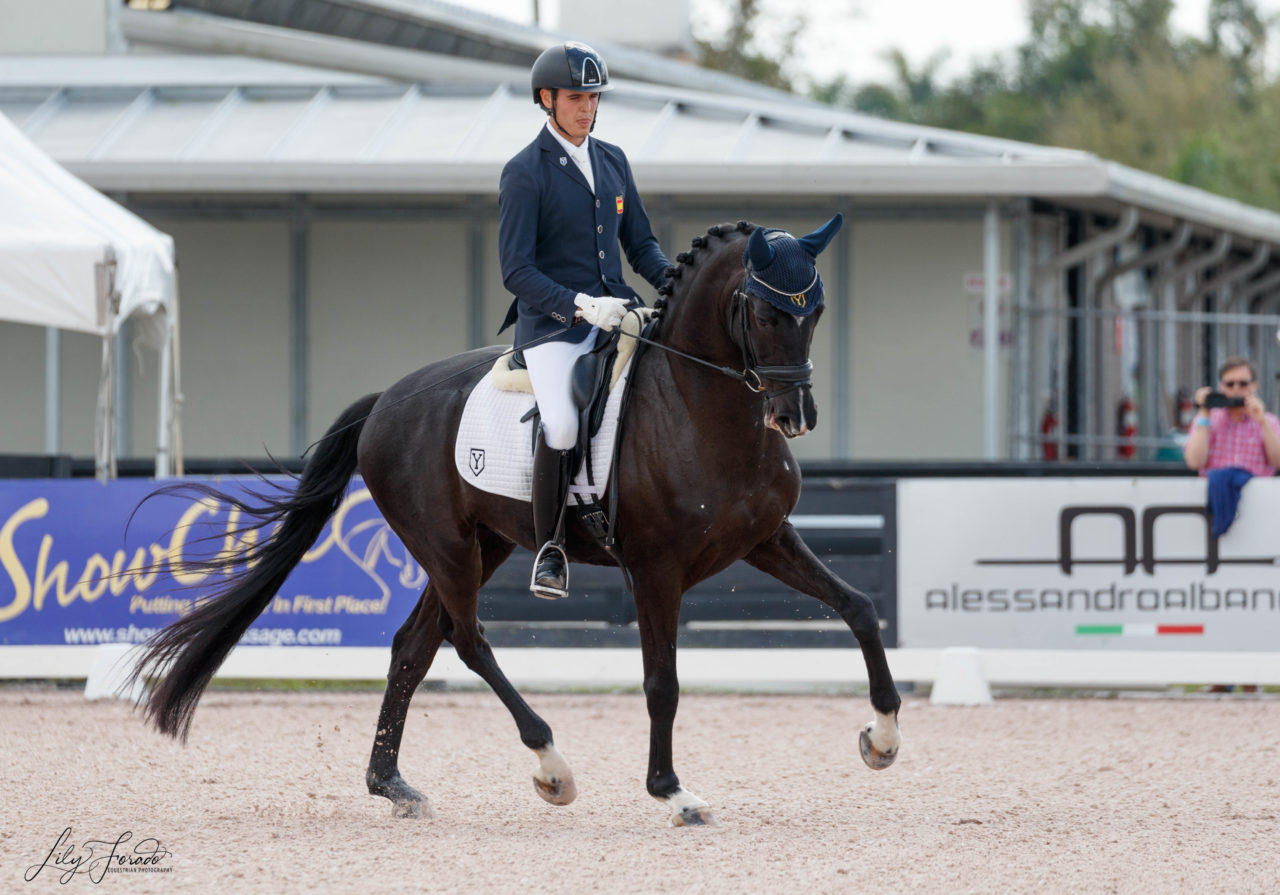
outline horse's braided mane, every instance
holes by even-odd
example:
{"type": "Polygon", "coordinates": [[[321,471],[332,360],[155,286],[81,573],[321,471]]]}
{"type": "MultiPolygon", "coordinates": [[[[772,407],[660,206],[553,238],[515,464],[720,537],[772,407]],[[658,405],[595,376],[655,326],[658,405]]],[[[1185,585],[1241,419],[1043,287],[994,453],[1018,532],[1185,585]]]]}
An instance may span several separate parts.
{"type": "Polygon", "coordinates": [[[709,228],[706,235],[694,237],[689,251],[680,253],[675,257],[676,265],[667,268],[665,273],[669,281],[657,290],[661,296],[653,305],[659,316],[667,306],[669,300],[679,300],[687,290],[688,280],[683,279],[684,270],[695,266],[700,251],[708,247],[710,238],[722,239],[730,234],[739,233],[749,233],[756,229],[756,225],[740,219],[736,224],[714,225],[709,228]]]}

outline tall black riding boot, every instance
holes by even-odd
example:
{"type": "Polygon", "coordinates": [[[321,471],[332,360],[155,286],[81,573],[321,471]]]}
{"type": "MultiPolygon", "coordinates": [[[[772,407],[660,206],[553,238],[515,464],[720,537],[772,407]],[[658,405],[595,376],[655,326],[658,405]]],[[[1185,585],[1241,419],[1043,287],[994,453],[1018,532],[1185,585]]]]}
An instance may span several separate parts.
{"type": "Polygon", "coordinates": [[[556,599],[568,596],[568,566],[563,544],[561,523],[569,482],[568,470],[570,451],[550,448],[539,431],[533,461],[532,502],[535,532],[535,543],[541,545],[535,560],[530,589],[536,596],[546,599],[556,599]]]}

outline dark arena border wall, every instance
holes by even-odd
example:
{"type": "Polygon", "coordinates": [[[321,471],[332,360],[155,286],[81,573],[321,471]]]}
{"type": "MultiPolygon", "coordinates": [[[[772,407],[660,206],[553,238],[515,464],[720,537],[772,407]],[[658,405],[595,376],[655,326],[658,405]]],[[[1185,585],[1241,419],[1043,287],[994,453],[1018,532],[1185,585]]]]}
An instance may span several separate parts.
{"type": "MultiPolygon", "coordinates": [[[[898,647],[896,482],[901,478],[1036,478],[1078,476],[1185,476],[1194,474],[1175,463],[902,463],[803,463],[804,486],[793,521],[812,550],[839,576],[872,597],[879,615],[886,647],[898,647]]],[[[571,572],[572,598],[558,602],[532,599],[527,590],[531,554],[519,548],[488,583],[481,594],[480,615],[494,646],[638,646],[634,606],[618,569],[574,564],[571,572]]],[[[683,602],[681,645],[692,647],[840,647],[850,645],[850,633],[834,612],[815,599],[792,590],[741,561],[688,591],[683,602]]],[[[93,461],[62,456],[0,455],[0,488],[6,479],[92,477],[93,461]]],[[[300,471],[301,461],[283,461],[190,460],[184,465],[188,476],[242,475],[247,471],[300,471]]],[[[151,460],[120,461],[120,477],[147,477],[153,472],[151,460]]]]}

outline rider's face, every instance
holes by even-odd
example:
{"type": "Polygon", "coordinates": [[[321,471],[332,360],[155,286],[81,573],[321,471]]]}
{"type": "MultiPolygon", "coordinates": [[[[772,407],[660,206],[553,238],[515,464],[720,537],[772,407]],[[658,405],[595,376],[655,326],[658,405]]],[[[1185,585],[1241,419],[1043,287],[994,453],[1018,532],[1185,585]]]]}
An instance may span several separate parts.
{"type": "Polygon", "coordinates": [[[599,101],[599,93],[586,93],[563,90],[557,91],[553,102],[551,90],[543,89],[541,95],[544,105],[553,108],[553,116],[554,124],[564,137],[576,145],[581,145],[590,132],[595,119],[599,101]]]}

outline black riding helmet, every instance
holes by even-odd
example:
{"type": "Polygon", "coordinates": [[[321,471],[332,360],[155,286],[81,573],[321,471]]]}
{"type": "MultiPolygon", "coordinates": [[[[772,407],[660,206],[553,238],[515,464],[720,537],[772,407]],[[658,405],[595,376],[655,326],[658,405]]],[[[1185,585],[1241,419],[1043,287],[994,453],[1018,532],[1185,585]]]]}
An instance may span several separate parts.
{"type": "Polygon", "coordinates": [[[586,93],[597,93],[611,90],[606,64],[600,54],[587,45],[576,42],[568,42],[549,48],[542,52],[533,65],[531,75],[532,94],[535,104],[541,106],[540,90],[546,88],[554,90],[565,89],[586,93]]]}

